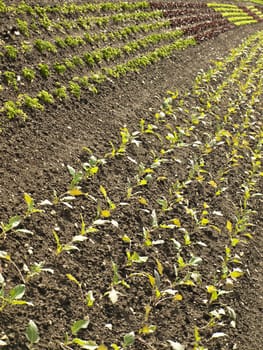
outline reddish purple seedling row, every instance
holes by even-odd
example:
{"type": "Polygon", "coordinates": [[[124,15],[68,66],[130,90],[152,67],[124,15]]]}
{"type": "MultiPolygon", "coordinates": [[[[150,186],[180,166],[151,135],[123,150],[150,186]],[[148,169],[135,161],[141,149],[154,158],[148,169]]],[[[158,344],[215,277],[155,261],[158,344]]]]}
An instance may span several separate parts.
{"type": "Polygon", "coordinates": [[[211,8],[208,7],[206,3],[195,3],[163,1],[156,2],[150,2],[151,9],[157,9],[162,10],[165,17],[170,19],[171,26],[183,30],[185,34],[193,36],[197,41],[202,41],[217,36],[221,33],[231,29],[235,28],[235,25],[230,23],[227,19],[223,17],[221,13],[215,11],[211,8]]]}

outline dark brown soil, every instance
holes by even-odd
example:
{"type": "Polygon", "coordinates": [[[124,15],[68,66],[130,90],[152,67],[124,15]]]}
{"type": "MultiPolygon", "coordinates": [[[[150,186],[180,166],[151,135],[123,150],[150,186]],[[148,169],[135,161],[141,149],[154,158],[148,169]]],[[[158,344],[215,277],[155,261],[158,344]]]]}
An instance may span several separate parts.
{"type": "MultiPolygon", "coordinates": [[[[142,228],[151,226],[151,215],[157,207],[156,200],[169,191],[169,182],[159,181],[143,191],[142,195],[150,204],[144,208],[143,204],[119,206],[111,217],[119,223],[119,228],[109,225],[100,227],[98,232],[88,234],[88,238],[77,252],[64,252],[56,256],[56,246],[52,230],[56,229],[63,245],[79,233],[81,225],[80,212],[87,225],[96,217],[97,204],[91,199],[97,197],[102,208],[106,210],[106,203],[99,189],[100,184],[107,189],[109,197],[115,203],[127,202],[132,203],[133,199],[126,199],[127,179],[133,179],[137,167],[127,158],[118,157],[114,160],[109,158],[97,176],[84,182],[82,189],[88,192],[91,197],[77,197],[72,209],[59,202],[53,209],[47,206],[44,213],[35,213],[23,221],[23,227],[34,232],[34,236],[22,233],[8,232],[6,238],[0,241],[0,250],[8,252],[24,276],[23,265],[42,261],[55,273],[44,272],[26,282],[26,293],[24,299],[33,302],[34,306],[7,307],[0,313],[0,331],[9,338],[5,349],[26,349],[25,327],[30,319],[34,320],[40,331],[40,340],[34,349],[63,349],[61,345],[74,320],[83,319],[87,314],[91,320],[88,328],[79,332],[78,337],[106,344],[109,349],[112,343],[120,344],[125,334],[132,331],[138,333],[145,322],[157,326],[157,330],[149,335],[139,334],[130,349],[169,349],[168,340],[178,341],[191,350],[194,346],[193,329],[198,325],[205,346],[212,350],[249,350],[260,349],[263,345],[262,313],[263,309],[263,273],[262,200],[255,200],[250,206],[258,212],[253,217],[253,239],[242,247],[244,276],[239,279],[233,292],[225,297],[224,302],[235,310],[237,317],[237,327],[229,330],[227,324],[216,326],[216,331],[228,333],[227,339],[208,340],[212,334],[205,326],[208,320],[209,306],[202,301],[201,286],[192,287],[186,285],[176,286],[184,300],[155,303],[148,277],[129,276],[131,271],[142,272],[141,265],[129,267],[126,260],[126,250],[136,251],[141,257],[147,253],[148,259],[144,272],[152,274],[156,267],[156,257],[163,266],[162,288],[171,288],[168,282],[175,278],[170,261],[176,262],[176,250],[168,243],[173,234],[168,231],[156,234],[155,240],[166,238],[163,246],[142,248],[142,228]],[[121,294],[118,302],[113,305],[105,294],[110,290],[113,276],[112,261],[117,264],[120,276],[129,283],[130,289],[120,284],[115,287],[121,294]],[[93,307],[86,307],[83,297],[89,290],[93,291],[95,302],[93,307]],[[82,282],[82,290],[66,277],[70,273],[78,280],[82,282]],[[150,303],[152,308],[148,321],[144,320],[144,307],[150,303]],[[125,234],[132,238],[132,249],[121,239],[125,234]]],[[[263,28],[262,23],[231,30],[216,37],[189,48],[141,71],[103,84],[96,95],[88,94],[82,95],[80,100],[72,99],[46,108],[45,112],[31,112],[28,121],[14,120],[6,122],[0,135],[0,222],[7,222],[11,216],[20,215],[25,212],[24,193],[30,193],[37,204],[46,199],[52,200],[55,191],[60,196],[67,191],[71,180],[66,165],[79,169],[89,158],[89,153],[82,148],[88,148],[99,158],[111,151],[110,141],[115,145],[119,143],[119,130],[125,125],[131,130],[137,130],[142,117],[149,122],[159,109],[167,90],[179,90],[182,94],[190,89],[198,72],[209,68],[214,60],[221,59],[251,34],[263,28]]],[[[206,243],[206,247],[195,245],[191,251],[196,256],[202,255],[204,280],[202,287],[216,272],[214,266],[221,265],[218,253],[224,251],[228,236],[224,232],[220,238],[212,232],[195,232],[192,220],[183,214],[183,206],[178,205],[157,220],[164,221],[177,217],[184,218],[183,226],[193,233],[192,237],[206,243]]],[[[199,201],[208,203],[211,208],[220,210],[230,219],[235,217],[231,202],[219,203],[211,190],[197,183],[192,184],[187,195],[193,207],[199,201]]],[[[130,158],[140,159],[146,165],[151,163],[154,157],[151,151],[159,152],[159,145],[153,145],[156,139],[153,135],[151,141],[142,140],[142,148],[131,147],[128,154],[130,158]]],[[[20,274],[11,262],[2,261],[2,273],[8,285],[13,286],[22,283],[20,274]]],[[[176,177],[183,180],[189,171],[188,159],[193,148],[183,153],[179,149],[174,157],[182,160],[181,167],[176,166],[176,177]]],[[[233,202],[237,202],[244,175],[241,168],[232,175],[231,192],[233,202]]],[[[224,161],[224,148],[210,159],[211,171],[224,161]]],[[[175,164],[167,164],[157,176],[173,177],[175,164]]],[[[185,249],[185,258],[191,258],[185,249]]],[[[76,348],[72,345],[64,349],[76,348]]]]}

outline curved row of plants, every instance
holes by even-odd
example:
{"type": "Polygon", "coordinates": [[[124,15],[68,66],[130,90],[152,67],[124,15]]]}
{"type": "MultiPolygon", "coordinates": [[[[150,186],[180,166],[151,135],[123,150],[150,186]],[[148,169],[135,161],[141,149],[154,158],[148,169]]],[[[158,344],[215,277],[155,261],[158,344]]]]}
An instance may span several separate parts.
{"type": "MultiPolygon", "coordinates": [[[[29,37],[29,41],[19,40],[12,45],[7,37],[8,44],[2,46],[1,58],[5,67],[0,76],[1,81],[0,88],[3,106],[0,111],[3,116],[8,118],[21,117],[25,119],[31,110],[44,110],[46,104],[52,104],[56,101],[61,103],[69,94],[81,98],[81,90],[88,90],[96,94],[99,84],[109,79],[122,76],[132,71],[136,71],[163,58],[168,56],[174,51],[194,44],[198,41],[208,39],[224,31],[231,29],[233,25],[220,14],[209,8],[210,5],[218,11],[222,8],[216,4],[190,3],[152,2],[148,4],[144,2],[128,3],[106,3],[77,5],[73,4],[65,4],[59,7],[38,6],[32,7],[23,2],[16,7],[5,6],[3,2],[1,8],[4,14],[13,13],[17,16],[22,13],[33,20],[37,16],[45,18],[47,26],[42,26],[41,20],[37,20],[37,26],[34,33],[30,32],[28,23],[24,20],[16,17],[18,31],[29,37]],[[68,26],[69,32],[80,25],[86,32],[79,34],[56,36],[52,30],[53,26],[58,24],[57,20],[47,20],[46,16],[52,11],[61,14],[62,18],[58,17],[60,21],[69,21],[72,25],[68,26]],[[67,19],[62,16],[69,16],[73,13],[79,15],[89,11],[98,11],[98,16],[81,16],[76,19],[67,19]],[[38,38],[43,29],[51,33],[51,39],[47,40],[38,38]],[[21,58],[26,64],[21,65],[21,58]],[[100,17],[99,12],[104,13],[100,17]]],[[[237,8],[237,5],[228,5],[227,8],[237,8]]],[[[238,9],[237,16],[238,21],[241,9],[238,9]]]]}
{"type": "Polygon", "coordinates": [[[263,31],[251,36],[223,60],[215,62],[211,70],[198,74],[192,89],[183,93],[169,91],[158,113],[141,119],[137,129],[131,130],[127,124],[121,128],[118,145],[109,139],[109,150],[104,154],[97,154],[87,147],[83,152],[83,162],[79,168],[68,165],[69,181],[63,193],[54,192],[54,196],[36,204],[30,194],[24,193],[24,210],[1,224],[2,248],[0,258],[4,265],[0,278],[1,288],[0,297],[1,329],[10,329],[8,313],[19,309],[25,328],[20,334],[12,324],[12,331],[1,336],[0,345],[42,348],[118,350],[131,348],[154,349],[167,345],[176,350],[192,349],[201,350],[221,348],[228,342],[229,330],[236,327],[237,317],[231,299],[239,280],[246,272],[244,257],[251,239],[257,239],[254,218],[258,215],[257,198],[261,196],[263,132],[260,105],[262,99],[263,31]],[[47,305],[54,313],[49,325],[44,318],[47,305]],[[9,252],[10,241],[19,242],[17,252],[9,252]],[[52,296],[60,292],[60,298],[45,299],[47,288],[52,296]],[[189,317],[194,319],[195,329],[188,328],[189,317]],[[58,333],[56,328],[62,324],[65,330],[64,334],[58,333]],[[39,261],[40,250],[46,257],[45,261],[39,261]],[[70,302],[64,305],[65,298],[70,298],[70,302]]]}
{"type": "Polygon", "coordinates": [[[221,13],[227,20],[233,23],[238,26],[241,25],[256,23],[262,19],[258,16],[252,11],[246,7],[245,6],[241,6],[229,4],[212,3],[208,3],[208,6],[214,8],[216,12],[217,11],[221,13]]]}
{"type": "Polygon", "coordinates": [[[148,35],[141,39],[131,41],[120,47],[112,47],[108,46],[101,49],[86,53],[82,55],[75,56],[70,60],[55,63],[52,68],[47,64],[40,63],[37,69],[28,68],[24,68],[19,76],[25,79],[20,79],[22,85],[24,80],[29,80],[31,83],[38,78],[37,83],[42,82],[44,88],[47,79],[51,76],[49,82],[54,90],[48,91],[44,89],[38,92],[35,96],[31,96],[27,93],[20,90],[17,81],[17,74],[12,71],[7,71],[3,72],[6,84],[13,89],[13,93],[16,99],[4,102],[4,106],[0,111],[9,118],[20,117],[26,120],[26,110],[35,109],[44,110],[44,104],[53,104],[56,98],[59,100],[66,98],[69,93],[80,99],[82,89],[97,92],[96,84],[101,83],[109,77],[117,78],[126,74],[132,71],[137,71],[144,67],[170,55],[174,51],[183,49],[191,45],[195,44],[195,40],[191,38],[182,38],[182,32],[177,30],[156,34],[148,35]],[[114,61],[123,57],[133,56],[132,58],[120,63],[114,61]],[[82,71],[80,76],[74,74],[74,68],[82,71]],[[134,55],[142,50],[142,54],[134,55]],[[87,73],[83,74],[84,68],[87,73]],[[64,84],[59,83],[64,80],[64,84]],[[113,61],[112,65],[108,64],[113,61]],[[53,77],[53,85],[51,82],[53,77]]]}

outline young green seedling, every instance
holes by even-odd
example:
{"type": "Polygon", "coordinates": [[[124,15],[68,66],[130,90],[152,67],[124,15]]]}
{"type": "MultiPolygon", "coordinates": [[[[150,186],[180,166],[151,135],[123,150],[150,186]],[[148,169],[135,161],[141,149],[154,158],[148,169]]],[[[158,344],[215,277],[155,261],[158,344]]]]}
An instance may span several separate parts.
{"type": "Polygon", "coordinates": [[[29,344],[27,345],[30,350],[34,350],[34,344],[36,344],[39,342],[40,338],[38,328],[34,321],[32,320],[30,320],[26,329],[26,330],[25,334],[27,339],[29,342],[29,344]]]}
{"type": "Polygon", "coordinates": [[[41,213],[44,211],[39,209],[38,210],[35,206],[35,203],[33,198],[27,193],[24,193],[24,198],[25,202],[27,205],[27,211],[26,209],[25,217],[29,217],[30,216],[34,213],[41,213]]]}
{"type": "Polygon", "coordinates": [[[118,270],[118,267],[116,263],[112,262],[113,275],[113,279],[109,290],[105,293],[104,292],[104,296],[108,296],[110,300],[112,303],[113,304],[117,303],[119,296],[121,293],[117,291],[115,287],[120,284],[127,288],[131,288],[130,287],[124,279],[121,279],[121,275],[120,277],[118,270]]]}
{"type": "Polygon", "coordinates": [[[36,262],[34,263],[28,267],[28,266],[24,264],[23,269],[26,273],[26,280],[27,282],[36,276],[37,276],[43,272],[47,272],[53,274],[54,274],[54,270],[50,268],[45,268],[45,262],[43,261],[38,263],[36,262]]]}
{"type": "Polygon", "coordinates": [[[12,306],[29,305],[33,306],[33,304],[22,299],[25,293],[25,285],[23,284],[18,285],[14,287],[7,293],[5,291],[5,283],[2,283],[2,286],[0,290],[0,312],[2,312],[8,305],[12,306]]]}

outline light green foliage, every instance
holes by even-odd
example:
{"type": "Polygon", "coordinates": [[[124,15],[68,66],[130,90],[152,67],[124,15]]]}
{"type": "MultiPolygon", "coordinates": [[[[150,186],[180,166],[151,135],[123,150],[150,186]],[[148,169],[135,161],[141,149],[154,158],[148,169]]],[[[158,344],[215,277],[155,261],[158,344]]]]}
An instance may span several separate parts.
{"type": "Polygon", "coordinates": [[[37,344],[39,341],[40,340],[38,328],[34,321],[32,320],[30,320],[26,329],[26,334],[25,332],[26,337],[30,344],[29,346],[31,350],[33,344],[37,344]]]}
{"type": "Polygon", "coordinates": [[[25,293],[25,285],[21,284],[14,287],[7,292],[5,290],[5,284],[3,283],[1,288],[0,291],[0,312],[2,312],[6,307],[10,306],[14,306],[31,305],[32,307],[32,304],[22,299],[25,293]]]}
{"type": "Polygon", "coordinates": [[[35,73],[34,69],[29,68],[25,67],[24,69],[23,67],[22,73],[23,77],[27,80],[31,82],[35,79],[35,73]]]}
{"type": "Polygon", "coordinates": [[[20,117],[24,120],[26,120],[27,116],[25,112],[21,109],[19,105],[12,101],[8,101],[6,102],[5,102],[3,107],[0,110],[0,112],[2,112],[10,119],[17,118],[15,117],[20,117]]]}
{"type": "Polygon", "coordinates": [[[39,92],[37,96],[38,97],[40,101],[44,102],[46,104],[50,104],[54,103],[54,99],[52,95],[46,91],[44,90],[43,90],[39,92]]]}
{"type": "Polygon", "coordinates": [[[4,46],[5,52],[7,57],[13,60],[15,60],[17,57],[18,53],[18,49],[15,47],[11,45],[6,45],[4,46]]]}
{"type": "Polygon", "coordinates": [[[29,30],[27,21],[19,19],[19,18],[16,19],[17,23],[17,26],[19,30],[24,36],[29,37],[29,30]]]}
{"type": "Polygon", "coordinates": [[[40,74],[42,77],[47,79],[48,78],[50,74],[49,67],[47,64],[43,64],[41,63],[37,65],[39,66],[38,67],[40,74]]]}
{"type": "Polygon", "coordinates": [[[34,45],[39,52],[42,53],[48,53],[46,52],[56,53],[57,51],[57,50],[54,44],[51,43],[51,42],[40,39],[36,39],[34,43],[34,45]]]}
{"type": "Polygon", "coordinates": [[[4,74],[3,72],[4,79],[7,85],[12,87],[16,90],[18,90],[17,79],[16,73],[11,71],[4,71],[4,74]]]}

